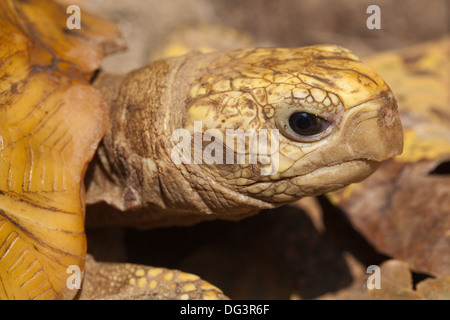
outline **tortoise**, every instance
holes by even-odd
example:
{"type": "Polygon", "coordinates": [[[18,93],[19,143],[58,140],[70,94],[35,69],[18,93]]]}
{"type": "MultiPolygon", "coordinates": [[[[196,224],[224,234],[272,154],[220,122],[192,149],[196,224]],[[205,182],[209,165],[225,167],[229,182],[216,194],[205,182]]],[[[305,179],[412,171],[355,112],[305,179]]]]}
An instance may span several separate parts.
{"type": "Polygon", "coordinates": [[[194,53],[155,61],[144,67],[124,75],[99,74],[93,77],[103,56],[117,49],[117,30],[113,24],[90,15],[83,14],[83,27],[79,30],[66,28],[67,9],[51,1],[35,0],[19,1],[7,0],[0,3],[0,59],[2,67],[0,73],[0,299],[73,299],[79,286],[70,286],[71,270],[101,275],[94,285],[85,283],[80,298],[124,298],[116,287],[125,284],[133,298],[175,299],[226,299],[221,290],[195,276],[178,271],[144,266],[97,263],[86,257],[86,242],[84,227],[86,204],[104,203],[87,214],[88,223],[99,225],[124,225],[142,228],[172,225],[188,225],[201,221],[215,219],[239,220],[261,211],[289,203],[305,196],[322,194],[361,180],[373,173],[383,161],[402,152],[402,129],[394,96],[380,76],[347,49],[332,45],[320,45],[298,48],[254,48],[204,54],[194,53]],[[239,150],[239,139],[228,139],[227,134],[241,132],[258,139],[257,145],[244,139],[239,150]],[[194,139],[192,144],[180,146],[182,140],[194,139]],[[96,154],[86,176],[87,166],[96,154]]]}

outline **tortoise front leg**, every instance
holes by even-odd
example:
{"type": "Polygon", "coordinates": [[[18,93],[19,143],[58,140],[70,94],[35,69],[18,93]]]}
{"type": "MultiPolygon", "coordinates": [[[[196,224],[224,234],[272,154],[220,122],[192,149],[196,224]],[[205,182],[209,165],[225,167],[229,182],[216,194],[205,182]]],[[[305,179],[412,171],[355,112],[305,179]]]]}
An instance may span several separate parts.
{"type": "Polygon", "coordinates": [[[147,300],[224,300],[228,299],[220,289],[202,279],[197,275],[186,273],[176,270],[126,263],[114,263],[96,262],[92,256],[88,255],[86,262],[86,268],[82,288],[78,298],[81,300],[104,299],[109,300],[147,300]]]}

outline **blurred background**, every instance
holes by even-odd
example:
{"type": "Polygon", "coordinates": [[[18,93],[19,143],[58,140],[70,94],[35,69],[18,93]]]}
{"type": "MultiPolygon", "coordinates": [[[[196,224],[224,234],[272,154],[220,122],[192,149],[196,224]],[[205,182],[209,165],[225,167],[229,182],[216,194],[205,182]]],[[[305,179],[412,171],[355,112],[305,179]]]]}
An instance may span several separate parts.
{"type": "Polygon", "coordinates": [[[405,0],[401,1],[389,0],[341,0],[337,1],[323,0],[170,0],[163,1],[154,0],[59,0],[68,4],[77,4],[96,14],[117,20],[128,47],[128,51],[106,59],[105,68],[118,72],[128,71],[146,63],[150,54],[164,39],[170,33],[181,25],[201,22],[229,27],[249,36],[256,46],[274,46],[291,47],[325,43],[339,44],[352,50],[359,56],[365,56],[371,52],[407,46],[422,41],[438,38],[449,31],[449,2],[445,0],[426,1],[422,0],[405,0]],[[366,26],[366,21],[369,16],[366,12],[367,8],[374,4],[381,8],[381,30],[369,30],[366,26]]]}
{"type": "MultiPolygon", "coordinates": [[[[124,229],[88,230],[88,250],[100,261],[121,261],[180,269],[197,274],[219,287],[232,299],[292,299],[363,298],[361,277],[369,265],[381,263],[390,257],[380,254],[353,226],[346,214],[323,197],[305,199],[293,205],[265,212],[240,222],[213,221],[186,228],[172,228],[143,231],[124,229]]],[[[336,44],[349,48],[362,59],[372,54],[441,38],[449,32],[449,0],[401,0],[341,0],[337,1],[321,0],[165,0],[78,0],[60,1],[77,5],[94,13],[118,21],[128,50],[106,58],[102,70],[123,73],[144,65],[154,58],[180,48],[172,45],[186,40],[194,42],[204,36],[216,47],[224,43],[224,47],[267,46],[292,47],[326,43],[336,44]],[[369,30],[366,26],[367,6],[377,4],[381,10],[381,30],[369,30]],[[190,26],[197,26],[191,32],[190,26]]],[[[427,278],[426,274],[415,272],[412,277],[415,282],[427,278]]]]}

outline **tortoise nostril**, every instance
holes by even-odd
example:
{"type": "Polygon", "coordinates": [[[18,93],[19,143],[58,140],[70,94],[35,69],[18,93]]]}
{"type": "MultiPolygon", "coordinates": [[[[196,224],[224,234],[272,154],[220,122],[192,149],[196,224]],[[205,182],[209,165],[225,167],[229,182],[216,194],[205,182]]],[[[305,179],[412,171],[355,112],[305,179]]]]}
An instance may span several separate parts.
{"type": "Polygon", "coordinates": [[[450,175],[450,160],[442,162],[431,171],[430,170],[429,175],[450,175]]]}
{"type": "Polygon", "coordinates": [[[391,128],[396,125],[397,120],[396,113],[396,107],[392,107],[391,103],[390,105],[385,105],[378,110],[378,120],[379,125],[383,127],[388,126],[386,127],[391,128]]]}

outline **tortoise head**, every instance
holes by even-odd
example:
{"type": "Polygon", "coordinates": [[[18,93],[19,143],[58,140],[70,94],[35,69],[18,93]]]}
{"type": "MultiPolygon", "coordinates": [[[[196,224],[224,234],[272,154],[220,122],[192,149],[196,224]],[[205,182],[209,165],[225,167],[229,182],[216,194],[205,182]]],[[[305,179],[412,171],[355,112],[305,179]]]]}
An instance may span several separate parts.
{"type": "MultiPolygon", "coordinates": [[[[210,141],[209,135],[214,136],[215,152],[209,157],[212,145],[203,149],[203,155],[217,161],[206,169],[210,174],[241,194],[272,203],[286,203],[305,196],[315,195],[334,190],[365,178],[375,171],[382,161],[402,153],[402,129],[394,96],[380,76],[363,63],[351,52],[340,47],[321,45],[294,49],[260,49],[235,51],[212,59],[205,74],[199,78],[191,88],[184,125],[193,135],[201,129],[205,132],[203,140],[210,141]],[[244,133],[234,141],[228,137],[239,129],[244,133]],[[221,158],[219,145],[223,142],[226,147],[221,158]],[[230,149],[234,154],[234,162],[229,159],[230,149]],[[217,143],[221,136],[226,137],[217,143]]],[[[198,151],[194,150],[198,158],[198,151]]]]}
{"type": "MultiPolygon", "coordinates": [[[[402,152],[402,131],[395,100],[390,90],[380,77],[347,50],[333,46],[313,46],[293,49],[248,49],[206,54],[194,54],[157,61],[116,81],[118,87],[111,96],[112,114],[110,128],[98,153],[103,164],[103,172],[109,172],[111,184],[104,184],[105,177],[100,174],[88,190],[88,202],[104,201],[121,210],[147,208],[139,214],[128,215],[116,214],[122,223],[141,226],[143,221],[161,220],[164,225],[186,223],[211,218],[238,219],[256,212],[263,208],[271,208],[306,196],[324,193],[361,180],[374,172],[381,162],[402,152]]],[[[98,84],[106,93],[113,82],[106,79],[98,84]]]]}

